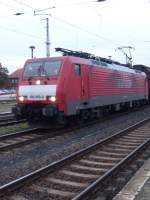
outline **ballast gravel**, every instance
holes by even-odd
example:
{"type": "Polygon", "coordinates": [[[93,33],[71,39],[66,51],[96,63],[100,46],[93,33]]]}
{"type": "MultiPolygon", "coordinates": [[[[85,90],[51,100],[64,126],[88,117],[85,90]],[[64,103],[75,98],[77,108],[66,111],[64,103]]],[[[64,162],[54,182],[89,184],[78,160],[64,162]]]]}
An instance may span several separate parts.
{"type": "Polygon", "coordinates": [[[64,134],[50,138],[46,140],[32,144],[19,148],[17,148],[10,152],[11,151],[0,153],[0,184],[1,186],[15,179],[25,175],[33,171],[49,164],[75,152],[82,149],[103,139],[127,127],[132,125],[145,118],[150,116],[150,107],[146,107],[139,111],[135,111],[113,119],[102,122],[98,124],[93,125],[90,127],[83,128],[79,130],[73,131],[68,134],[64,134]]]}

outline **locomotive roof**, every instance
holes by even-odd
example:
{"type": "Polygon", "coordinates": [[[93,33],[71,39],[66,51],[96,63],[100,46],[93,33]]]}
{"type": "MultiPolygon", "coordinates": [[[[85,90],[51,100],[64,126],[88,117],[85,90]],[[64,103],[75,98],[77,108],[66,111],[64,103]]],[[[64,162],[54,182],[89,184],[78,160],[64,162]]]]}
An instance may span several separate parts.
{"type": "Polygon", "coordinates": [[[85,52],[79,51],[75,51],[71,50],[58,47],[59,48],[55,48],[56,52],[60,52],[64,55],[62,56],[73,56],[81,58],[93,60],[98,61],[104,62],[109,64],[113,64],[111,63],[124,66],[129,67],[131,66],[128,64],[123,64],[119,62],[115,61],[111,59],[106,58],[98,56],[96,56],[93,54],[92,54],[85,52]]]}
{"type": "Polygon", "coordinates": [[[134,70],[130,64],[131,63],[123,64],[121,63],[113,60],[111,59],[105,58],[98,56],[96,56],[92,54],[85,52],[79,51],[75,51],[71,50],[58,47],[59,48],[55,48],[56,52],[60,52],[64,55],[62,56],[71,56],[83,59],[88,59],[86,60],[90,61],[91,66],[92,65],[98,65],[98,66],[111,68],[117,70],[124,71],[132,73],[141,73],[146,74],[141,71],[139,70],[134,70]]]}
{"type": "Polygon", "coordinates": [[[129,65],[120,63],[121,62],[114,61],[114,60],[102,57],[96,56],[92,54],[86,52],[78,51],[73,51],[68,49],[60,48],[55,48],[56,52],[61,52],[63,56],[59,57],[52,57],[40,58],[30,59],[26,62],[34,62],[35,60],[38,61],[45,61],[51,59],[62,59],[60,60],[65,59],[63,58],[67,56],[70,57],[70,56],[73,57],[78,58],[81,62],[84,59],[89,60],[91,61],[92,59],[94,64],[94,61],[96,65],[96,62],[101,62],[110,64],[114,64],[123,66],[130,67],[129,65]],[[81,60],[80,59],[81,57],[81,60]]]}
{"type": "Polygon", "coordinates": [[[121,64],[118,64],[114,62],[110,63],[99,60],[95,60],[91,58],[92,59],[87,59],[79,57],[68,55],[64,55],[66,56],[53,57],[37,58],[27,60],[26,63],[45,61],[56,60],[60,60],[62,61],[69,60],[73,63],[86,64],[92,66],[102,67],[107,68],[113,69],[118,71],[122,71],[132,73],[137,73],[142,74],[144,75],[145,73],[140,70],[134,69],[131,68],[121,64]]]}

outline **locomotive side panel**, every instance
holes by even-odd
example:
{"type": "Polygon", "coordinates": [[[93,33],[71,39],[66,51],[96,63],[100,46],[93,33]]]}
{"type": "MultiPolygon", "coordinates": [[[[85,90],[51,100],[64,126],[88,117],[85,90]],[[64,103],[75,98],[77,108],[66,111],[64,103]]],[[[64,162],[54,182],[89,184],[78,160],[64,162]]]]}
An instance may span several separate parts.
{"type": "Polygon", "coordinates": [[[145,90],[147,87],[148,93],[148,99],[150,99],[150,68],[144,65],[134,65],[133,68],[137,70],[139,70],[145,72],[147,76],[147,80],[145,84],[145,90]]]}
{"type": "Polygon", "coordinates": [[[146,83],[146,77],[145,75],[141,75],[141,73],[131,73],[123,71],[114,70],[109,68],[99,67],[93,67],[91,68],[90,79],[90,93],[91,97],[90,102],[91,106],[99,106],[115,104],[119,103],[132,101],[136,100],[145,99],[147,98],[147,91],[145,83],[146,83]]]}
{"type": "Polygon", "coordinates": [[[75,76],[73,68],[73,65],[70,59],[66,58],[65,60],[64,58],[64,62],[60,72],[59,78],[57,84],[57,95],[56,93],[58,106],[58,111],[63,112],[64,112],[67,116],[68,112],[67,106],[69,102],[75,102],[80,100],[80,78],[79,76],[75,76]]]}
{"type": "Polygon", "coordinates": [[[147,80],[145,74],[140,72],[136,73],[134,70],[123,67],[122,71],[103,66],[94,66],[87,63],[83,63],[80,59],[77,61],[70,60],[70,65],[67,69],[68,64],[63,66],[65,70],[67,75],[65,81],[65,88],[61,87],[65,95],[65,115],[73,115],[77,114],[81,110],[88,109],[110,105],[134,101],[139,100],[143,100],[148,98],[147,80]],[[78,67],[78,70],[75,68],[78,67]]]}

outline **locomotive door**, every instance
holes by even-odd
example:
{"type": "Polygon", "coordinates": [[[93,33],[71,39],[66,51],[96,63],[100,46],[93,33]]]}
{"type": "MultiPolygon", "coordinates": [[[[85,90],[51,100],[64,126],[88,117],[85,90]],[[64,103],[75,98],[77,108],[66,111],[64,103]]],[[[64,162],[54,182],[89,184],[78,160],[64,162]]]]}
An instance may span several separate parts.
{"type": "Polygon", "coordinates": [[[89,67],[86,65],[81,65],[81,100],[84,102],[82,103],[86,105],[88,104],[89,96],[89,67]]]}

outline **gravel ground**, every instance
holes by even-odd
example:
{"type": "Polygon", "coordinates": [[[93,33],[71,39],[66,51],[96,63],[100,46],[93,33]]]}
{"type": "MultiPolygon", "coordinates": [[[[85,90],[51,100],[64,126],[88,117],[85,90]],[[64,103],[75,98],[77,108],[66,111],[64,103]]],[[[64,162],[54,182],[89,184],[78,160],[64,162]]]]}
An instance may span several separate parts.
{"type": "Polygon", "coordinates": [[[63,134],[62,136],[58,136],[50,138],[45,141],[41,141],[41,142],[26,146],[20,149],[16,149],[11,152],[4,152],[0,154],[0,183],[1,185],[13,180],[18,177],[22,176],[34,170],[44,166],[61,158],[71,153],[81,149],[99,141],[100,140],[115,133],[115,132],[127,127],[145,118],[146,117],[150,116],[150,106],[149,108],[145,108],[141,111],[137,111],[117,118],[100,123],[96,124],[89,128],[89,127],[74,131],[69,134],[63,134]]]}

